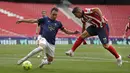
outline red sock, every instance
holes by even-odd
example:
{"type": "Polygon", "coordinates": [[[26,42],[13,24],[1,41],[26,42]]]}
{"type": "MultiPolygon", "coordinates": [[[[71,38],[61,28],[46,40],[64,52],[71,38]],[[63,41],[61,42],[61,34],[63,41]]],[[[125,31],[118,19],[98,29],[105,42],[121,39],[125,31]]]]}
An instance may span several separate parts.
{"type": "Polygon", "coordinates": [[[82,43],[84,39],[81,37],[79,37],[74,44],[71,50],[74,52],[78,46],[82,43]]]}
{"type": "Polygon", "coordinates": [[[86,45],[87,44],[85,40],[83,40],[83,44],[86,45]]]}
{"type": "Polygon", "coordinates": [[[113,54],[116,58],[119,58],[119,56],[117,52],[116,51],[113,46],[110,46],[106,49],[113,54]]]}

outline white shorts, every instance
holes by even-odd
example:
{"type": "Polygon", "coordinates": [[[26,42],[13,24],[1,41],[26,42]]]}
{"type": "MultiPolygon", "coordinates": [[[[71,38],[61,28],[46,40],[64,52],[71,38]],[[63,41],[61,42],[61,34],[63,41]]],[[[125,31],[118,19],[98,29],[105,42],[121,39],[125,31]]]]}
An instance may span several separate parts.
{"type": "Polygon", "coordinates": [[[43,46],[44,53],[50,55],[48,56],[54,57],[55,51],[55,45],[53,45],[47,42],[48,41],[44,38],[40,36],[42,35],[39,35],[37,40],[40,41],[38,43],[42,48],[43,46]]]}

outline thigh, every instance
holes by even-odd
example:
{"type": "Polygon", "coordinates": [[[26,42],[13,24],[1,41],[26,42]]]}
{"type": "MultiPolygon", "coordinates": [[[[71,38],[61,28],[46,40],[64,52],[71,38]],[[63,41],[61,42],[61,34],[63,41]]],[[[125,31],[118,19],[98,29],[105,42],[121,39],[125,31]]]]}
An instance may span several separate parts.
{"type": "Polygon", "coordinates": [[[95,26],[91,25],[92,26],[89,26],[86,30],[90,36],[94,36],[97,35],[97,28],[95,26]]]}
{"type": "Polygon", "coordinates": [[[109,29],[108,25],[106,25],[102,28],[99,28],[98,35],[99,38],[102,44],[108,44],[109,42],[109,29]]]}
{"type": "Polygon", "coordinates": [[[38,39],[38,42],[39,46],[43,47],[44,48],[48,47],[47,46],[47,40],[45,38],[41,37],[38,39]]]}
{"type": "Polygon", "coordinates": [[[54,45],[47,43],[46,54],[47,54],[52,57],[54,57],[55,51],[55,45],[54,45]]]}
{"type": "Polygon", "coordinates": [[[41,35],[38,35],[37,38],[36,43],[39,47],[39,41],[41,37],[42,39],[41,35]]]}

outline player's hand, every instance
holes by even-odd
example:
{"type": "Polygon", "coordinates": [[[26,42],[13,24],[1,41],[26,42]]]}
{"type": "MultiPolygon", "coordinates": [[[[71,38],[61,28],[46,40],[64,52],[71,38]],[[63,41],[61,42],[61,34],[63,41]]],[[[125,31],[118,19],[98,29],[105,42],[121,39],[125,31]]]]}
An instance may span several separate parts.
{"type": "Polygon", "coordinates": [[[76,30],[74,33],[75,34],[80,34],[80,32],[76,30]]]}
{"type": "Polygon", "coordinates": [[[16,24],[18,24],[22,22],[22,20],[18,20],[17,22],[16,20],[16,24]]]}

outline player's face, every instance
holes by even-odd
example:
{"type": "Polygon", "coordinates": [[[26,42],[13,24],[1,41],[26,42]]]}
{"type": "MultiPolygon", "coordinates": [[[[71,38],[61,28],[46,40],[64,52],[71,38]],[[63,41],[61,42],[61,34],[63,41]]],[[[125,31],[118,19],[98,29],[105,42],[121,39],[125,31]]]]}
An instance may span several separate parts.
{"type": "Polygon", "coordinates": [[[82,13],[81,12],[77,12],[73,14],[76,16],[74,17],[81,18],[82,18],[82,13]]]}
{"type": "Polygon", "coordinates": [[[51,18],[52,20],[56,20],[58,13],[58,12],[53,10],[51,13],[51,18]]]}
{"type": "Polygon", "coordinates": [[[43,12],[42,13],[43,18],[45,15],[46,17],[46,12],[45,11],[43,12]]]}

